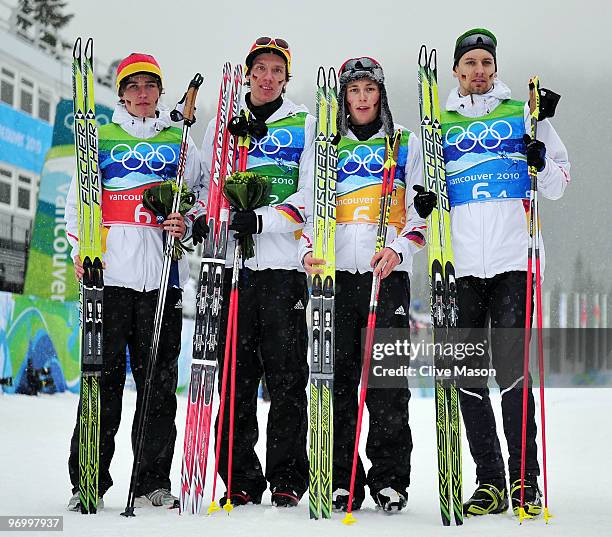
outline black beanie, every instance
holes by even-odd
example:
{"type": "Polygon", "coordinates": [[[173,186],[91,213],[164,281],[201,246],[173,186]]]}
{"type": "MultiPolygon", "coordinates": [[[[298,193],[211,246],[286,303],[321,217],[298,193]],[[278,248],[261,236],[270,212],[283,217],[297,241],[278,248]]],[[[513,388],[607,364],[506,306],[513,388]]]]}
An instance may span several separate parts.
{"type": "Polygon", "coordinates": [[[454,60],[453,69],[457,66],[462,56],[471,50],[482,49],[491,53],[494,59],[496,67],[496,52],[497,40],[494,34],[488,30],[483,28],[474,28],[462,34],[456,41],[454,56],[454,60]]]}

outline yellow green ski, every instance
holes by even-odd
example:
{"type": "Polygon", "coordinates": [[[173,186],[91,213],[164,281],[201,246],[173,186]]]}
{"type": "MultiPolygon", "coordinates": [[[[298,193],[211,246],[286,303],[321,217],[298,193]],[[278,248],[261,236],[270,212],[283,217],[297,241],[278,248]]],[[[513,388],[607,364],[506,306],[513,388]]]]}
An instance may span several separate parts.
{"type": "Polygon", "coordinates": [[[101,208],[101,187],[98,163],[98,139],[95,115],[93,63],[93,39],[88,39],[83,52],[81,38],[77,38],[73,51],[73,67],[72,71],[75,145],[77,172],[77,193],[79,254],[83,265],[84,273],[80,287],[81,327],[81,374],[79,432],[79,487],[81,512],[85,514],[96,513],[98,497],[100,418],[100,398],[99,385],[102,367],[103,274],[101,230],[102,217],[101,208]]]}
{"type": "Polygon", "coordinates": [[[326,261],[322,274],[314,274],[311,280],[311,327],[309,338],[311,357],[310,391],[309,504],[310,519],[330,518],[332,510],[333,416],[334,331],[336,187],[337,169],[337,132],[336,119],[338,107],[337,96],[337,80],[335,70],[331,67],[326,75],[324,68],[320,66],[318,74],[318,85],[316,98],[317,114],[317,126],[315,142],[314,203],[314,224],[313,255],[326,261]]]}
{"type": "MultiPolygon", "coordinates": [[[[420,49],[418,73],[425,188],[437,194],[437,203],[428,220],[428,240],[429,274],[431,289],[431,307],[434,341],[443,343],[452,342],[456,332],[458,311],[457,307],[454,259],[451,242],[450,215],[450,205],[446,183],[437,81],[436,49],[428,53],[424,44],[420,49]]],[[[463,524],[461,434],[458,394],[455,378],[435,378],[436,431],[438,463],[438,483],[441,518],[445,526],[450,525],[452,512],[456,525],[463,524]]],[[[437,354],[434,359],[437,372],[452,367],[453,358],[437,354]]]]}

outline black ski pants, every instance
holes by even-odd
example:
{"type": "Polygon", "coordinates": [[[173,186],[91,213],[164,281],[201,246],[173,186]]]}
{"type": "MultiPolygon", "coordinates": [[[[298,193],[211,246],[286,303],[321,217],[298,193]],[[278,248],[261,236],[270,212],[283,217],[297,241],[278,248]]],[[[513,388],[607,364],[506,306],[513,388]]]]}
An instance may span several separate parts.
{"type": "MultiPolygon", "coordinates": [[[[109,286],[104,288],[103,321],[103,352],[104,364],[100,382],[100,447],[99,470],[99,496],[103,495],[113,484],[109,469],[115,449],[115,437],[120,425],[123,393],[126,375],[126,345],[129,350],[131,367],[137,390],[137,405],[132,427],[132,448],[135,452],[138,417],[143,407],[143,395],[158,292],[140,292],[126,288],[109,286]]],[[[158,488],[170,488],[170,471],[176,437],[175,419],[177,404],[176,394],[182,322],[181,290],[175,288],[168,290],[165,306],[157,359],[151,389],[145,440],[139,478],[136,487],[136,495],[140,496],[158,488]]],[[[79,490],[79,405],[76,423],[70,446],[70,454],[68,464],[73,493],[79,490]]]]}
{"type": "MultiPolygon", "coordinates": [[[[270,488],[285,487],[292,489],[301,497],[308,485],[308,462],[306,453],[307,409],[306,387],[308,380],[308,368],[306,355],[307,343],[305,311],[307,292],[305,275],[295,270],[266,270],[256,271],[245,268],[240,271],[239,286],[238,327],[234,435],[232,481],[232,492],[244,491],[257,499],[270,483],[270,488]],[[265,477],[255,448],[258,438],[257,403],[259,384],[264,375],[270,397],[267,427],[265,477]]],[[[227,485],[230,379],[228,374],[225,411],[219,463],[219,474],[227,485]]],[[[219,393],[221,388],[225,341],[232,270],[227,270],[224,279],[224,296],[221,338],[218,357],[219,365],[219,393]]],[[[217,415],[215,430],[219,427],[217,415]]]]}
{"type": "MultiPolygon", "coordinates": [[[[336,277],[335,322],[334,419],[333,488],[349,490],[358,411],[359,388],[362,365],[362,332],[367,325],[372,279],[372,272],[362,274],[337,271],[336,277]]],[[[373,387],[371,381],[365,397],[370,419],[366,448],[366,454],[372,465],[366,477],[362,461],[358,460],[354,496],[364,498],[366,483],[372,495],[387,486],[404,492],[410,482],[410,461],[412,445],[408,406],[410,395],[407,379],[404,387],[373,387]]],[[[408,274],[404,272],[392,272],[381,284],[377,312],[376,328],[406,328],[405,338],[409,338],[409,322],[410,284],[408,274]]]]}
{"type": "MultiPolygon", "coordinates": [[[[523,385],[524,332],[526,309],[526,271],[511,271],[485,279],[470,276],[458,278],[458,283],[459,328],[466,341],[474,343],[487,341],[491,352],[465,358],[464,365],[477,369],[489,367],[489,359],[496,372],[495,379],[500,388],[504,432],[508,446],[509,456],[508,466],[511,481],[520,476],[523,385]],[[489,322],[491,330],[489,339],[488,332],[489,322]]],[[[476,465],[476,481],[482,483],[495,479],[505,478],[505,469],[487,385],[487,377],[469,377],[461,381],[460,403],[471,453],[476,465]]],[[[526,455],[526,474],[533,476],[540,475],[537,458],[535,409],[530,376],[529,380],[526,455]]]]}

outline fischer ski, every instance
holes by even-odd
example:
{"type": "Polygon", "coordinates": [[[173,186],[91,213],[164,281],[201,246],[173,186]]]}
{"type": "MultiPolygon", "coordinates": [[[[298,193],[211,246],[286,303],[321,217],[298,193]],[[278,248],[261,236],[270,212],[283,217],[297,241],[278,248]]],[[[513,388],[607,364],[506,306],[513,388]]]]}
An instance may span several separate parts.
{"type": "MultiPolygon", "coordinates": [[[[431,213],[428,223],[428,243],[429,273],[431,288],[431,308],[434,341],[444,343],[451,342],[455,336],[458,312],[456,298],[454,259],[451,242],[450,219],[450,205],[446,184],[437,78],[437,53],[433,48],[428,55],[426,46],[422,45],[419,55],[418,81],[424,168],[425,189],[437,194],[437,206],[431,213]]],[[[436,429],[438,468],[438,484],[441,518],[445,527],[451,524],[451,510],[457,526],[463,524],[461,433],[458,390],[455,379],[436,376],[435,381],[436,429]]],[[[436,371],[452,367],[452,358],[437,354],[433,359],[436,371]]]]}
{"type": "Polygon", "coordinates": [[[336,187],[337,169],[337,132],[336,119],[338,108],[336,71],[331,67],[326,76],[324,68],[320,67],[318,73],[316,101],[317,111],[317,125],[315,145],[314,202],[314,234],[313,255],[326,261],[322,275],[314,274],[311,279],[311,325],[309,346],[311,354],[310,383],[309,510],[311,519],[330,518],[332,511],[333,418],[334,331],[336,187]]]}
{"type": "Polygon", "coordinates": [[[97,512],[98,493],[100,421],[100,396],[99,387],[102,369],[103,274],[101,232],[101,189],[98,165],[98,139],[95,113],[93,63],[93,39],[89,37],[82,52],[82,41],[80,37],[76,40],[73,50],[72,78],[73,94],[75,146],[77,164],[77,195],[79,254],[84,271],[80,286],[81,342],[81,368],[79,434],[79,493],[82,514],[93,514],[97,512]]]}
{"type": "Polygon", "coordinates": [[[236,66],[232,77],[232,66],[227,62],[224,66],[218,105],[207,209],[208,236],[204,242],[199,279],[193,347],[181,476],[180,513],[198,514],[202,509],[210,432],[220,330],[223,295],[223,284],[228,237],[229,215],[229,203],[223,195],[224,178],[232,173],[235,163],[236,140],[227,129],[230,119],[238,114],[242,82],[242,65],[236,66]]]}
{"type": "MultiPolygon", "coordinates": [[[[175,240],[174,236],[168,234],[165,238],[161,276],[153,327],[153,337],[147,363],[142,409],[138,416],[135,446],[135,454],[126,508],[122,515],[128,517],[134,517],[134,508],[136,488],[141,464],[143,448],[146,438],[146,426],[151,393],[151,386],[155,368],[162,326],[164,308],[170,273],[173,249],[175,240]]],[[[175,213],[179,211],[180,197],[183,188],[188,149],[189,131],[191,126],[195,121],[194,113],[196,97],[203,80],[201,73],[197,73],[190,82],[185,97],[182,115],[183,125],[176,180],[176,189],[173,199],[171,213],[175,213]]]]}

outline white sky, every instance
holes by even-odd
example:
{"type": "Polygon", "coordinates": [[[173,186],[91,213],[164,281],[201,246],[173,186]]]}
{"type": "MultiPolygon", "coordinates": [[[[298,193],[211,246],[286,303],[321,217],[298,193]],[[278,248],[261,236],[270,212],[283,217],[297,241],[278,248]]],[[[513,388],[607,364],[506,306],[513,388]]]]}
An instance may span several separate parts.
{"type": "Polygon", "coordinates": [[[533,69],[539,68],[543,79],[553,88],[564,73],[570,72],[572,77],[604,69],[611,73],[612,38],[610,31],[612,4],[609,0],[573,0],[558,2],[547,0],[514,0],[510,2],[477,1],[465,2],[442,0],[436,1],[358,0],[348,1],[314,0],[310,1],[274,0],[214,2],[186,0],[68,0],[68,9],[76,14],[65,35],[71,42],[76,35],[94,36],[98,56],[108,62],[134,51],[149,52],[157,58],[166,77],[169,96],[180,93],[194,72],[199,70],[205,75],[211,103],[217,88],[223,61],[242,62],[255,37],[266,35],[284,37],[292,46],[294,79],[292,83],[294,92],[313,86],[318,65],[339,65],[345,58],[357,55],[372,55],[381,61],[389,80],[400,87],[389,89],[393,93],[404,92],[407,99],[416,99],[415,66],[419,45],[424,42],[439,49],[442,86],[449,86],[454,41],[460,33],[473,26],[485,26],[498,36],[499,75],[503,79],[527,80],[533,69]]]}

